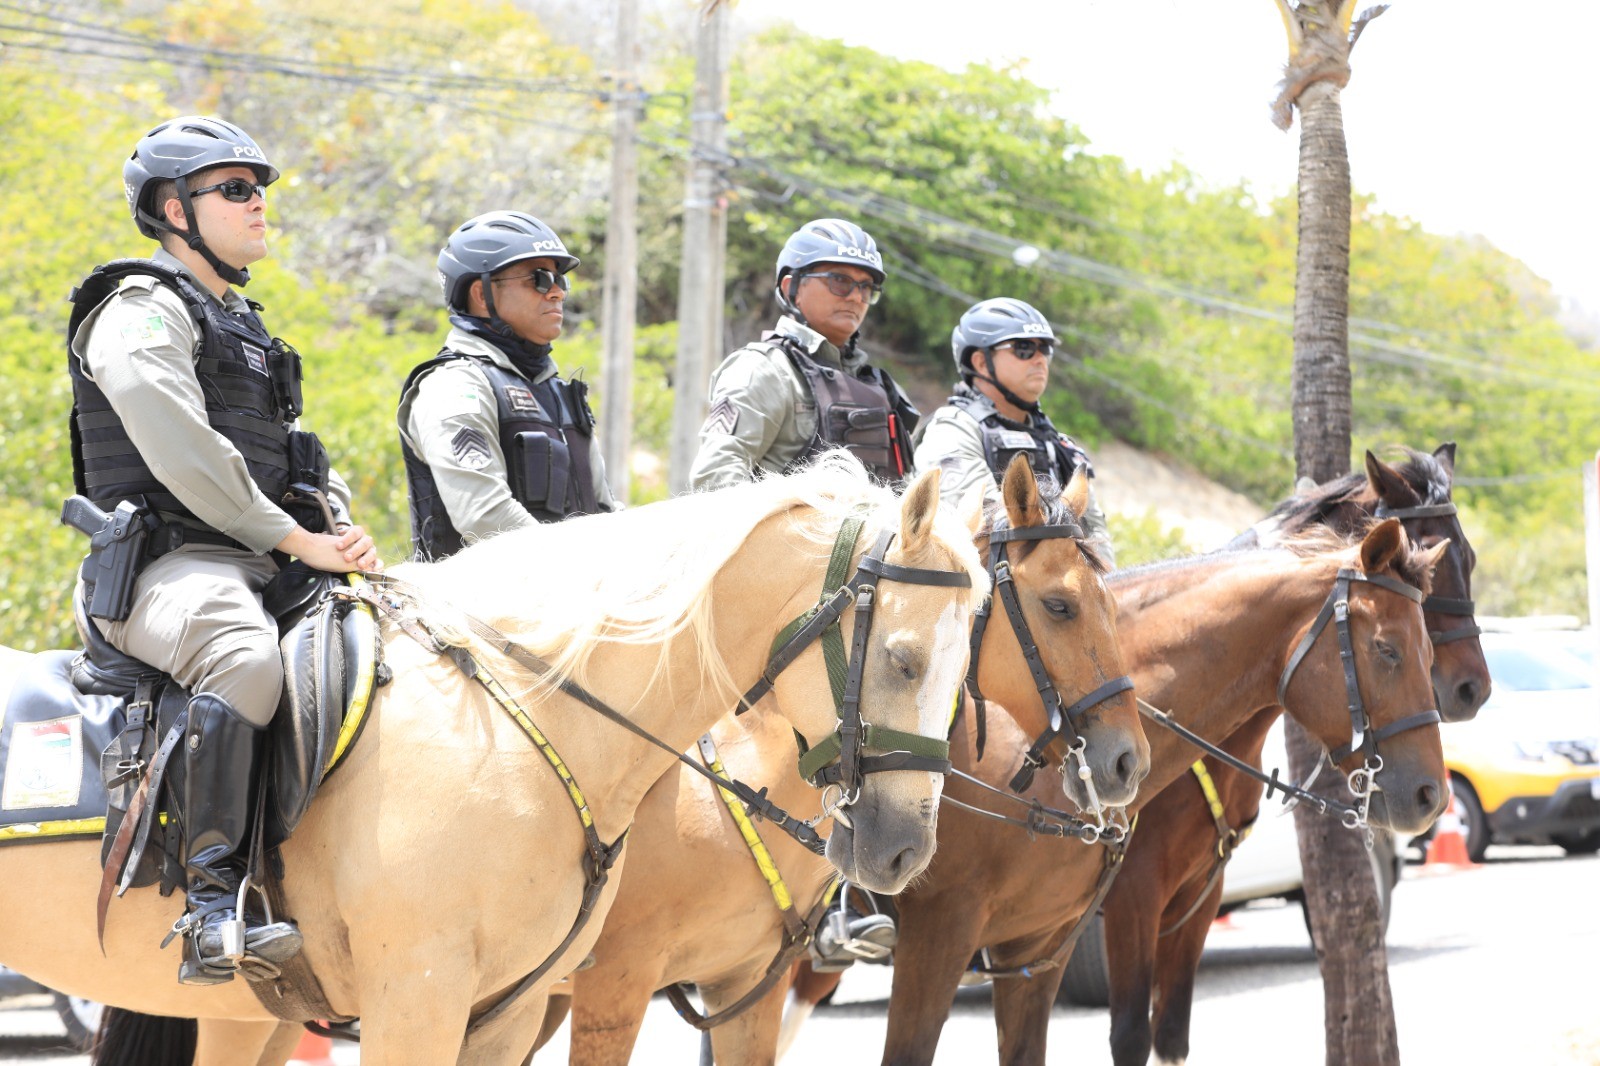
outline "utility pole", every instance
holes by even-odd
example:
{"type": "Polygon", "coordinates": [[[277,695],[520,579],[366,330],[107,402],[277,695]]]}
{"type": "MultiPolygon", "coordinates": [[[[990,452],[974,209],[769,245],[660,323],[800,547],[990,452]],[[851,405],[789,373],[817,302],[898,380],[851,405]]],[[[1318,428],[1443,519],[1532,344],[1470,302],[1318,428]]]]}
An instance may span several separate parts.
{"type": "Polygon", "coordinates": [[[614,116],[610,202],[602,299],[601,424],[601,448],[609,483],[618,500],[628,501],[633,409],[632,395],[637,283],[637,178],[636,128],[641,97],[638,81],[637,30],[638,0],[617,0],[617,29],[613,96],[614,116]]]}
{"type": "Polygon", "coordinates": [[[696,34],[696,73],[691,105],[691,155],[686,183],[678,313],[678,334],[669,474],[670,489],[675,493],[685,491],[705,413],[705,400],[711,361],[720,345],[723,299],[722,266],[725,219],[718,163],[726,151],[726,4],[718,4],[703,15],[696,34]]]}

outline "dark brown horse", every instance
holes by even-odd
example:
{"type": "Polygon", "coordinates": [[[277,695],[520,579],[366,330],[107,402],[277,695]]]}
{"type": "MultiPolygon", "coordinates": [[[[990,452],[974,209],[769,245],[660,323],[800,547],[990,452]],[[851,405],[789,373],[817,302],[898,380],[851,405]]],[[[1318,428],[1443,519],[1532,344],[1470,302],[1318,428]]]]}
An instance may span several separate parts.
{"type": "MultiPolygon", "coordinates": [[[[1113,574],[1124,658],[1143,697],[1208,738],[1227,737],[1254,715],[1282,705],[1331,751],[1352,741],[1351,716],[1335,638],[1326,631],[1312,642],[1280,699],[1280,680],[1334,589],[1337,572],[1351,568],[1427,591],[1428,574],[1446,546],[1415,551],[1396,520],[1376,525],[1357,548],[1226,553],[1113,574]]],[[[899,896],[901,923],[884,1062],[930,1063],[961,974],[977,950],[987,945],[994,970],[1027,968],[1029,976],[997,977],[994,993],[1002,1063],[1043,1062],[1049,1014],[1061,977],[1057,951],[1089,907],[1105,861],[1105,850],[1065,841],[1037,839],[953,807],[940,817],[939,848],[922,881],[899,896]]],[[[1358,689],[1374,736],[1432,706],[1431,653],[1421,612],[1413,599],[1392,589],[1353,584],[1347,598],[1358,689]]],[[[1414,832],[1431,823],[1445,805],[1445,772],[1436,723],[1382,738],[1383,779],[1370,808],[1371,823],[1414,832]]],[[[1018,766],[1026,741],[1004,715],[991,716],[987,756],[980,762],[964,727],[951,739],[955,765],[1001,788],[1018,766]]],[[[1150,730],[1151,771],[1144,788],[1159,790],[1174,781],[1193,761],[1193,751],[1171,733],[1150,730]]],[[[946,794],[977,806],[989,802],[975,787],[953,778],[946,794]]],[[[1360,764],[1353,752],[1340,763],[1347,772],[1360,764]]]]}
{"type": "MultiPolygon", "coordinates": [[[[1151,801],[1103,910],[1109,975],[1112,1053],[1116,1066],[1143,1066],[1153,1049],[1161,1062],[1183,1062],[1187,1056],[1194,983],[1206,935],[1220,905],[1227,841],[1195,776],[1186,774],[1151,801]]],[[[1455,446],[1447,443],[1430,455],[1408,450],[1406,461],[1390,466],[1367,452],[1365,475],[1351,474],[1281,503],[1263,523],[1245,535],[1269,540],[1322,525],[1347,534],[1378,513],[1398,513],[1413,541],[1428,547],[1449,539],[1451,545],[1434,570],[1432,593],[1425,602],[1425,618],[1436,649],[1431,679],[1445,721],[1471,719],[1489,692],[1489,678],[1472,613],[1470,580],[1476,557],[1455,516],[1450,495],[1455,446]]],[[[1208,756],[1204,761],[1228,828],[1235,831],[1255,821],[1263,794],[1260,783],[1208,756]]],[[[1274,716],[1258,715],[1220,746],[1230,753],[1260,768],[1262,745],[1274,716]]]]}

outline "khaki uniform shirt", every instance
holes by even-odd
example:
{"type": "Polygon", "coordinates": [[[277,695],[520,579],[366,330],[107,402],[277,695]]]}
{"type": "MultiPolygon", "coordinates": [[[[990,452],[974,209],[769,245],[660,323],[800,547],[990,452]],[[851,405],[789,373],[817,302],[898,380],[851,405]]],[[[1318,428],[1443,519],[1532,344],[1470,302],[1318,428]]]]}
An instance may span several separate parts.
{"type": "MultiPolygon", "coordinates": [[[[754,342],[731,353],[711,375],[708,417],[700,430],[700,445],[689,476],[692,490],[715,489],[752,480],[756,467],[777,474],[804,453],[816,432],[816,404],[807,384],[786,353],[773,342],[754,342]]],[[[849,360],[819,334],[787,315],[778,320],[774,333],[795,339],[817,363],[853,372],[868,360],[858,349],[849,360]]]]}
{"type": "MultiPolygon", "coordinates": [[[[182,296],[153,276],[134,275],[87,316],[71,343],[71,352],[107,398],[141,457],[159,481],[207,526],[235,539],[259,555],[272,550],[295,526],[294,520],[256,486],[238,449],[209,425],[195,364],[203,337],[182,296]]],[[[349,522],[349,489],[337,473],[329,472],[329,502],[337,522],[349,522]]],[[[187,275],[201,292],[210,293],[179,260],[161,248],[150,258],[187,275]]],[[[243,297],[230,287],[219,301],[226,312],[238,314],[249,310],[243,297]]]]}
{"type": "MultiPolygon", "coordinates": [[[[413,383],[401,398],[397,416],[401,432],[408,446],[429,466],[452,525],[470,540],[538,523],[535,518],[512,496],[501,438],[496,398],[487,376],[475,362],[465,359],[438,366],[413,383]],[[451,442],[466,428],[487,446],[488,462],[476,448],[465,462],[451,442]]],[[[458,328],[452,328],[444,344],[451,351],[487,357],[504,370],[520,374],[508,356],[491,342],[458,328]]],[[[590,438],[590,460],[596,499],[603,511],[617,511],[622,507],[608,486],[598,432],[590,438]]],[[[555,376],[559,372],[553,361],[534,384],[555,376]]]]}
{"type": "MultiPolygon", "coordinates": [[[[947,404],[936,410],[921,431],[914,457],[915,466],[921,472],[937,466],[941,471],[940,491],[942,501],[957,508],[968,492],[978,485],[998,500],[998,483],[986,460],[981,423],[971,415],[955,406],[947,404]]],[[[1114,552],[1106,518],[1095,497],[1091,480],[1088,506],[1082,518],[1082,525],[1090,537],[1098,541],[1108,564],[1114,565],[1114,552]]],[[[993,402],[981,394],[976,394],[987,409],[980,407],[974,412],[981,418],[994,410],[993,402]]]]}

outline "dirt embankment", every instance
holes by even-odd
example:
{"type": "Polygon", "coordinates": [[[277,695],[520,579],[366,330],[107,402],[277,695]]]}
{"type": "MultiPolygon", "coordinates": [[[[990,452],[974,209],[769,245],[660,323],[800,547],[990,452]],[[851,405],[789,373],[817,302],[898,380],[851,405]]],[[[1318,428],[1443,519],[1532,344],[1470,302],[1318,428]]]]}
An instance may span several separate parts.
{"type": "Polygon", "coordinates": [[[1138,450],[1122,442],[1107,439],[1092,451],[1096,473],[1095,492],[1106,512],[1141,517],[1153,512],[1163,526],[1181,529],[1193,550],[1204,551],[1219,547],[1263,516],[1264,510],[1244,496],[1215,483],[1177,463],[1138,450]]]}

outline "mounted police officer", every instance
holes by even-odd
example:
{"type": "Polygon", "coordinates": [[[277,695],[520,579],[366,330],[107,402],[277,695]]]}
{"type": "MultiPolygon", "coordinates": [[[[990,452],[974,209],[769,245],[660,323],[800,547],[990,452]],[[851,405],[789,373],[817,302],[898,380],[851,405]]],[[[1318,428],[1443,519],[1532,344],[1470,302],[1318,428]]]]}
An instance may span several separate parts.
{"type": "Polygon", "coordinates": [[[532,524],[621,508],[607,482],[585,382],[561,380],[550,348],[562,331],[569,272],[580,264],[550,228],[533,216],[513,211],[494,211],[471,218],[451,235],[436,261],[452,328],[441,352],[412,371],[404,384],[398,415],[410,497],[414,551],[422,558],[438,559],[460,550],[467,541],[532,524]]]}
{"type": "Polygon", "coordinates": [[[192,693],[183,743],[187,909],[173,930],[183,935],[182,983],[213,984],[231,980],[245,955],[280,964],[299,950],[302,937],[294,925],[236,912],[254,803],[252,788],[266,726],[278,706],[283,677],[276,624],[263,608],[261,593],[289,554],[318,570],[340,573],[379,566],[372,538],[348,520],[348,491],[312,435],[299,431],[299,354],[267,332],[255,304],[236,291],[249,280],[248,266],[266,255],[266,189],[280,174],[253,139],[237,127],[214,118],[183,117],[158,125],[139,140],[123,171],[128,206],[140,232],[161,244],[149,260],[122,260],[97,269],[75,292],[68,361],[75,402],[71,422],[75,490],[108,512],[125,501],[149,509],[147,545],[129,565],[140,568],[127,601],[94,622],[113,647],[172,676],[192,693]]]}
{"type": "MultiPolygon", "coordinates": [[[[919,437],[914,457],[918,469],[941,468],[941,495],[947,503],[958,503],[973,486],[996,487],[1013,457],[1025,453],[1036,474],[1050,473],[1063,487],[1080,465],[1092,480],[1094,474],[1087,452],[1055,428],[1038,403],[1049,381],[1050,364],[1058,339],[1046,318],[1028,303],[1007,297],[980,301],[965,312],[952,332],[952,352],[960,380],[949,400],[932,415],[919,437]]],[[[1090,489],[1089,506],[1082,519],[1086,531],[1100,542],[1108,563],[1115,561],[1106,520],[1090,489]]]]}
{"type": "Polygon", "coordinates": [[[869,307],[878,300],[887,274],[874,240],[857,225],[840,219],[820,219],[805,224],[788,239],[776,261],[776,295],[783,313],[773,330],[729,355],[712,375],[708,416],[700,432],[700,446],[689,478],[692,489],[718,488],[752,479],[757,470],[783,473],[833,447],[844,447],[856,455],[874,476],[885,482],[900,481],[911,471],[910,436],[921,415],[884,370],[870,365],[858,345],[859,329],[869,307]]]}

